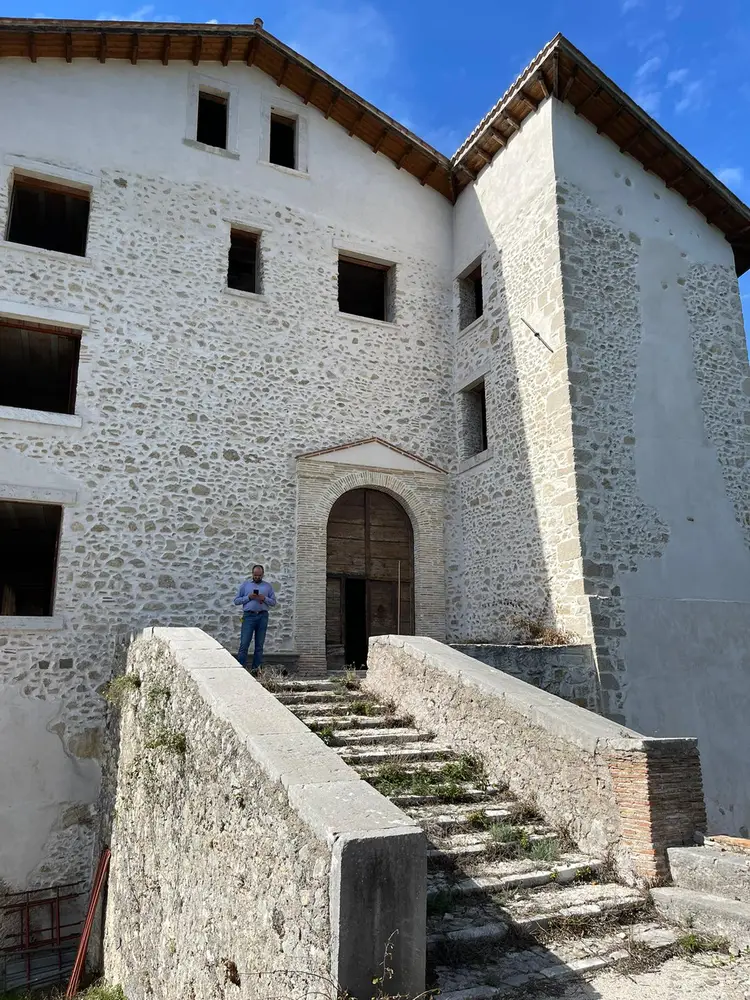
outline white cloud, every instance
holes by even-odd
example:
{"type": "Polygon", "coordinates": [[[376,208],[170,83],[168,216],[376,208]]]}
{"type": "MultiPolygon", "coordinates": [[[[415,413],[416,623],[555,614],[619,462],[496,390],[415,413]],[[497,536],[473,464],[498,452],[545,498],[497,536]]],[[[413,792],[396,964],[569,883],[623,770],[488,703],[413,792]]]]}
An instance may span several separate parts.
{"type": "Polygon", "coordinates": [[[661,57],[653,56],[643,63],[637,70],[635,74],[635,79],[638,81],[642,81],[649,76],[656,72],[660,67],[662,63],[661,57]]]}
{"type": "Polygon", "coordinates": [[[675,20],[680,17],[684,9],[682,3],[670,3],[667,5],[666,14],[667,20],[675,20]]]}
{"type": "Polygon", "coordinates": [[[722,167],[715,172],[718,179],[728,186],[738,188],[744,183],[744,171],[742,167],[722,167]]]}
{"type": "Polygon", "coordinates": [[[622,0],[621,7],[621,12],[625,14],[634,9],[638,7],[643,5],[644,0],[622,0]]]}
{"type": "Polygon", "coordinates": [[[660,56],[652,56],[639,66],[634,77],[633,98],[647,113],[656,114],[659,110],[661,99],[661,91],[654,78],[663,63],[660,56]]]}
{"type": "Polygon", "coordinates": [[[667,76],[667,81],[668,85],[674,85],[683,83],[687,78],[689,74],[689,70],[685,68],[681,68],[681,69],[670,71],[667,76]]]}
{"type": "Polygon", "coordinates": [[[127,14],[123,14],[106,11],[101,12],[96,16],[96,20],[105,21],[158,22],[174,23],[180,20],[173,14],[157,14],[155,6],[147,3],[127,14]]]}
{"type": "Polygon", "coordinates": [[[682,85],[682,90],[680,98],[675,105],[676,112],[681,113],[691,110],[696,110],[702,107],[706,103],[705,96],[705,88],[703,80],[699,79],[686,82],[682,85]]]}

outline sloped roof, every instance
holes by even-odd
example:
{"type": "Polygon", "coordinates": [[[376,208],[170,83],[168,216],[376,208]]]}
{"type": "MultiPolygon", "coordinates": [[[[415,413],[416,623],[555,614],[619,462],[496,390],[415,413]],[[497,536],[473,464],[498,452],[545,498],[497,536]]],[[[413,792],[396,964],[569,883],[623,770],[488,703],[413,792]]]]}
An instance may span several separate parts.
{"type": "Polygon", "coordinates": [[[259,18],[253,24],[229,25],[26,19],[0,18],[0,58],[15,57],[36,61],[40,58],[89,59],[126,59],[135,64],[141,61],[175,61],[241,63],[256,67],[362,141],[425,184],[452,201],[512,139],[524,121],[549,95],[569,103],[580,115],[678,193],[723,233],[734,249],[738,275],[750,268],[750,209],[563,36],[558,34],[533,60],[450,159],[264,30],[259,18]]]}

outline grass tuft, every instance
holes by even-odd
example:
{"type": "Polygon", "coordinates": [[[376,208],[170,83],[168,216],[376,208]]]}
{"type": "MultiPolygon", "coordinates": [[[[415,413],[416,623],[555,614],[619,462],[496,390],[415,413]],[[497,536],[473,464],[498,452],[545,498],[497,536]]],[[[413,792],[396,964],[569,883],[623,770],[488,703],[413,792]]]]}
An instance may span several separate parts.
{"type": "Polygon", "coordinates": [[[726,939],[709,935],[703,935],[693,931],[689,931],[677,940],[677,944],[678,948],[684,955],[691,956],[702,953],[716,952],[727,953],[729,949],[729,945],[726,939]]]}
{"type": "Polygon", "coordinates": [[[151,736],[145,742],[145,748],[149,750],[160,750],[182,756],[186,753],[187,743],[185,734],[176,730],[165,727],[153,732],[151,736]]]}
{"type": "Polygon", "coordinates": [[[138,690],[141,686],[141,680],[138,674],[132,673],[125,673],[111,679],[105,686],[102,692],[103,696],[107,702],[116,707],[122,707],[128,694],[133,691],[138,690]]]}

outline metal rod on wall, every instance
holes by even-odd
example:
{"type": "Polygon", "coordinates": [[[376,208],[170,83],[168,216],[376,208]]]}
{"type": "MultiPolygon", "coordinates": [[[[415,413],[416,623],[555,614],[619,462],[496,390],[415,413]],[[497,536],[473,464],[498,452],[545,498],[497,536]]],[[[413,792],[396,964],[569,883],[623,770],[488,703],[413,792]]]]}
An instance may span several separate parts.
{"type": "Polygon", "coordinates": [[[401,608],[401,561],[398,559],[398,572],[397,595],[397,634],[400,634],[401,608]]]}

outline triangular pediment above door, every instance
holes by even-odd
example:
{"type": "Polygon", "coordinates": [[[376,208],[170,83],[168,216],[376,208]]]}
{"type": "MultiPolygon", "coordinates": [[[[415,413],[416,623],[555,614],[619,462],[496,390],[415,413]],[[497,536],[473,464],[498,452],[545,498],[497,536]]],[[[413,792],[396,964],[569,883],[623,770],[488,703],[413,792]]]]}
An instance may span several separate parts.
{"type": "Polygon", "coordinates": [[[370,438],[299,456],[299,458],[308,461],[336,463],[368,468],[420,472],[435,472],[444,473],[444,470],[433,464],[386,442],[378,438],[370,438]]]}

